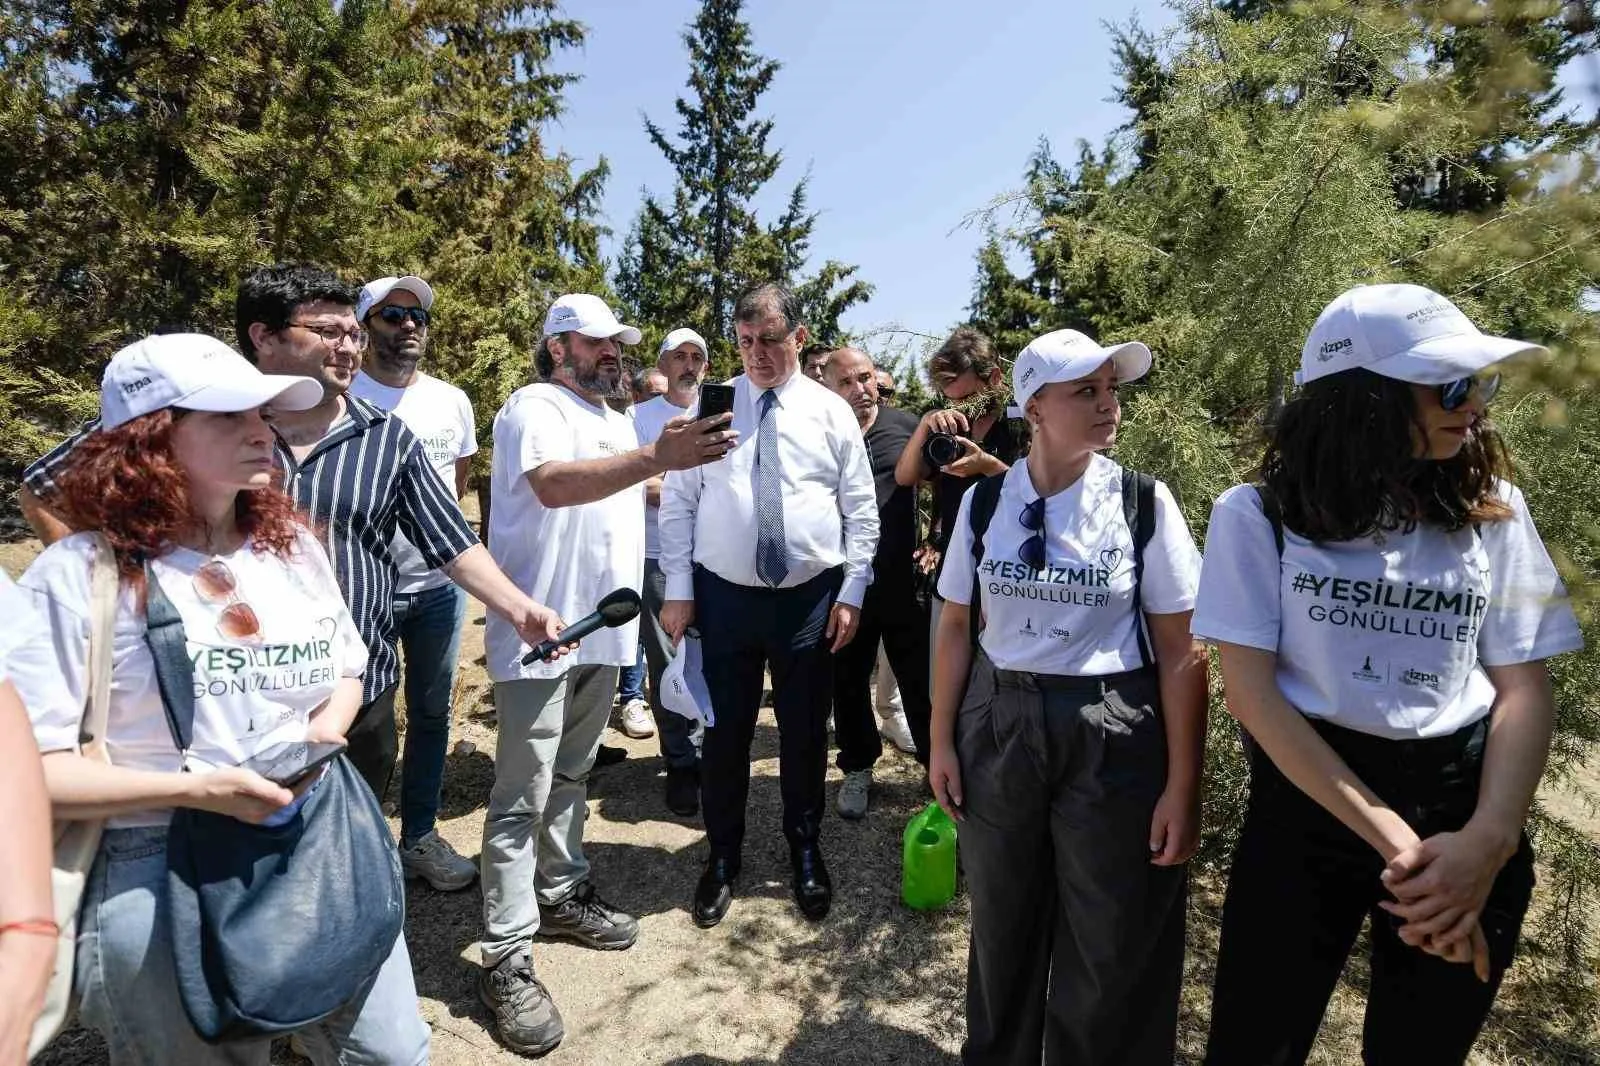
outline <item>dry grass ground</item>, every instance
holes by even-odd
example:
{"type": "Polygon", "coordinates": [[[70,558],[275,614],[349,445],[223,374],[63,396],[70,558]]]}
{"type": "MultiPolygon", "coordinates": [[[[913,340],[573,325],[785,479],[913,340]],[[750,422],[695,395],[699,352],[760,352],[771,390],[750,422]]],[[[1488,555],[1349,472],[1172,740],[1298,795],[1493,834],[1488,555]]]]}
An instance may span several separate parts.
{"type": "MultiPolygon", "coordinates": [[[[701,821],[673,817],[661,803],[662,769],[653,740],[606,739],[629,749],[628,761],[599,772],[591,785],[587,839],[597,881],[606,897],[640,915],[641,939],[630,952],[602,953],[550,942],[535,946],[535,964],[564,1014],[568,1037],[546,1061],[552,1066],[831,1066],[835,1064],[954,1064],[962,1037],[967,914],[964,897],[941,914],[919,915],[898,905],[899,831],[925,800],[916,763],[892,750],[881,763],[870,818],[852,825],[829,815],[823,843],[837,888],[833,912],[819,925],[801,919],[788,894],[786,850],[779,834],[776,728],[766,712],[757,731],[746,857],[740,894],[726,922],[710,932],[694,928],[687,910],[704,851],[701,821]]],[[[481,900],[476,888],[448,896],[411,884],[407,930],[424,1015],[433,1029],[433,1061],[441,1066],[509,1065],[522,1060],[497,1044],[489,1014],[477,1001],[474,983],[481,900]]],[[[1600,1063],[1600,1040],[1591,1033],[1572,1035],[1573,1024],[1538,963],[1520,961],[1472,1061],[1479,1066],[1600,1063]]],[[[451,752],[440,830],[465,855],[476,856],[492,769],[494,725],[483,668],[481,612],[475,612],[465,632],[454,736],[476,750],[451,752]]],[[[1203,874],[1195,878],[1179,1061],[1198,1062],[1203,1048],[1222,890],[1220,879],[1203,874]]],[[[1364,967],[1354,960],[1328,1012],[1314,1061],[1325,1066],[1358,1062],[1364,967]]],[[[78,1031],[64,1035],[41,1064],[103,1064],[106,1055],[94,1035],[78,1031]]],[[[0,544],[0,565],[17,574],[38,547],[0,544]]],[[[1594,826],[1582,794],[1546,797],[1594,826]]],[[[280,1046],[275,1061],[298,1062],[280,1046]]],[[[829,801],[839,779],[832,771],[829,801]]]]}

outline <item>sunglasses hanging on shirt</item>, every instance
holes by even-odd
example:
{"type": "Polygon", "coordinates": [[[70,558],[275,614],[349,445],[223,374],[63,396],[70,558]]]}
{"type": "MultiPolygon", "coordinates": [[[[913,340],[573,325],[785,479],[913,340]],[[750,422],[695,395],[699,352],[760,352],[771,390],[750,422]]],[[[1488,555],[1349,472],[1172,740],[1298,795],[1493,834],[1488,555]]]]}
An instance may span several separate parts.
{"type": "Polygon", "coordinates": [[[1035,570],[1043,570],[1046,564],[1046,545],[1044,531],[1045,497],[1039,497],[1023,508],[1019,515],[1019,521],[1023,528],[1033,534],[1019,547],[1019,558],[1026,565],[1035,570]]]}

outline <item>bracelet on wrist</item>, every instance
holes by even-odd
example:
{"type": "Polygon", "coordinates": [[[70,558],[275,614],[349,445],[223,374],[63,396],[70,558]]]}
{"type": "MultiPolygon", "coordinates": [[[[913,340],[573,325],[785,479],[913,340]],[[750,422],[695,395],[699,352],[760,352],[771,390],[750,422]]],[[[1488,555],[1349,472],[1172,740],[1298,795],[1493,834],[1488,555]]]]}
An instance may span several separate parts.
{"type": "Polygon", "coordinates": [[[60,927],[53,919],[39,918],[31,918],[0,924],[0,935],[8,933],[19,933],[54,938],[60,936],[60,927]]]}

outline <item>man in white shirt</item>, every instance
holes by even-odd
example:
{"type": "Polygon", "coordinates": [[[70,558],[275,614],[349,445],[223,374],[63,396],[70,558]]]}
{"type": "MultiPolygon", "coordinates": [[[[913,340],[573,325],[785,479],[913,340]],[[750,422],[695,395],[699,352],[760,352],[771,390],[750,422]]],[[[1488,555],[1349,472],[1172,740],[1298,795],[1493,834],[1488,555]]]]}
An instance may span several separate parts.
{"type": "MultiPolygon", "coordinates": [[[[658,619],[664,605],[666,581],[660,566],[659,518],[662,478],[646,481],[646,526],[642,634],[649,671],[650,706],[659,733],[661,753],[667,767],[665,798],[668,809],[681,816],[693,816],[699,809],[699,754],[691,740],[691,721],[662,707],[659,691],[661,676],[674,654],[673,644],[658,619]]],[[[708,370],[708,345],[694,329],[677,328],[666,335],[659,349],[657,373],[664,375],[667,385],[666,393],[638,404],[632,412],[640,444],[652,444],[672,419],[683,417],[698,401],[699,388],[708,370]]]]}
{"type": "MultiPolygon", "coordinates": [[[[620,730],[633,739],[645,739],[655,734],[649,702],[646,698],[645,687],[647,668],[646,657],[642,641],[636,661],[620,671],[616,703],[621,707],[620,730]]],[[[631,419],[635,416],[640,406],[668,391],[667,379],[658,367],[653,365],[640,370],[633,375],[631,388],[632,404],[626,409],[631,419]]],[[[654,540],[654,510],[647,508],[647,560],[649,556],[649,546],[654,540]]],[[[651,616],[647,603],[641,633],[651,616]]],[[[603,754],[606,749],[602,744],[602,757],[597,757],[597,765],[605,765],[603,754]]],[[[653,443],[653,436],[648,440],[640,438],[640,443],[653,443]]],[[[624,758],[627,754],[621,749],[614,749],[624,758]]],[[[659,493],[650,493],[655,498],[659,493]]]]}
{"type": "MultiPolygon", "coordinates": [[[[403,653],[407,724],[402,764],[400,856],[406,875],[424,879],[437,891],[466,889],[478,875],[476,865],[458,854],[435,830],[444,773],[460,634],[466,610],[466,594],[442,572],[429,568],[419,551],[398,532],[389,546],[398,573],[393,598],[393,619],[403,653]]],[[[369,333],[369,347],[351,386],[351,394],[399,417],[419,440],[430,464],[459,500],[477,446],[472,405],[461,389],[419,370],[428,343],[433,291],[425,280],[411,276],[378,278],[361,287],[356,316],[369,333]]]]}
{"type": "Polygon", "coordinates": [[[766,668],[770,666],[781,742],[780,765],[784,833],[790,845],[794,896],[805,916],[820,920],[830,907],[832,890],[819,847],[827,756],[826,722],[832,696],[833,656],[854,637],[879,533],[876,494],[862,434],[848,403],[800,371],[799,357],[808,337],[794,296],[779,285],[767,283],[742,295],[733,318],[745,374],[736,377],[733,426],[742,440],[725,461],[670,475],[664,485],[660,519],[662,568],[667,584],[661,624],[675,642],[696,623],[702,640],[703,672],[716,720],[706,728],[702,748],[701,798],[711,852],[694,899],[694,919],[702,928],[718,924],[727,911],[740,864],[749,776],[749,754],[766,668]]]}
{"type": "MultiPolygon", "coordinates": [[[[636,660],[638,623],[597,631],[556,663],[522,662],[528,646],[514,629],[491,618],[484,638],[498,721],[494,785],[490,795],[482,851],[485,922],[479,995],[494,1012],[502,1040],[522,1054],[541,1055],[559,1044],[563,1031],[559,1013],[532,969],[529,945],[534,934],[565,937],[598,949],[630,948],[637,936],[636,919],[606,904],[594,891],[582,845],[589,773],[611,708],[619,668],[636,660]]],[[[606,404],[627,392],[619,345],[639,342],[640,330],[620,323],[606,304],[593,295],[575,294],[560,297],[548,311],[537,358],[542,382],[517,390],[495,416],[490,549],[503,568],[522,589],[539,589],[575,620],[590,614],[608,592],[642,585],[645,482],[666,472],[716,461],[733,445],[727,417],[669,423],[654,443],[640,447],[631,420],[606,404]]]]}

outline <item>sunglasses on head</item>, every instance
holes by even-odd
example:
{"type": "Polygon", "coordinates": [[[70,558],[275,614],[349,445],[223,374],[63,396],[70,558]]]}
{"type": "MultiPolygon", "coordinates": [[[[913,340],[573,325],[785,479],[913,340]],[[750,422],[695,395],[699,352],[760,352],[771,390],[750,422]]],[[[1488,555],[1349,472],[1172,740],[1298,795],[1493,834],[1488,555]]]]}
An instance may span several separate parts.
{"type": "Polygon", "coordinates": [[[399,326],[408,318],[419,328],[426,328],[430,321],[430,315],[428,311],[420,307],[404,307],[396,305],[385,305],[377,310],[375,314],[388,325],[399,326]]]}
{"type": "Polygon", "coordinates": [[[1044,531],[1045,497],[1039,497],[1023,508],[1019,515],[1019,521],[1023,528],[1031,533],[1030,537],[1023,542],[1019,550],[1019,558],[1026,565],[1035,570],[1043,570],[1046,564],[1046,547],[1044,531]]]}
{"type": "Polygon", "coordinates": [[[1480,402],[1487,405],[1498,392],[1501,382],[1501,375],[1493,374],[1481,379],[1475,376],[1466,377],[1442,384],[1438,386],[1441,407],[1446,411],[1455,411],[1465,404],[1473,394],[1475,389],[1480,402]]]}

